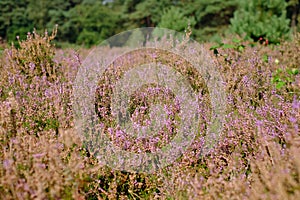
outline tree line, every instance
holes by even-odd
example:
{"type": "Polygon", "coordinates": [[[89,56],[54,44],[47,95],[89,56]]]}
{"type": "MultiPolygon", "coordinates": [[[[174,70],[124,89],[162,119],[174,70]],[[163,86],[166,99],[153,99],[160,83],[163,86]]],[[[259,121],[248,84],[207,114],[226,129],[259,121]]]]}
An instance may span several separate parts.
{"type": "Polygon", "coordinates": [[[58,42],[63,42],[72,43],[89,46],[120,32],[130,29],[142,27],[151,27],[155,26],[173,29],[179,31],[184,31],[188,25],[193,29],[193,38],[203,41],[214,40],[231,33],[235,33],[240,35],[246,39],[255,40],[262,37],[266,37],[271,42],[277,42],[282,38],[288,38],[291,32],[300,30],[300,5],[298,0],[248,0],[246,1],[234,0],[143,0],[40,0],[0,0],[0,37],[9,42],[15,40],[18,35],[22,38],[26,37],[26,33],[36,28],[38,30],[51,29],[58,23],[58,42]]]}

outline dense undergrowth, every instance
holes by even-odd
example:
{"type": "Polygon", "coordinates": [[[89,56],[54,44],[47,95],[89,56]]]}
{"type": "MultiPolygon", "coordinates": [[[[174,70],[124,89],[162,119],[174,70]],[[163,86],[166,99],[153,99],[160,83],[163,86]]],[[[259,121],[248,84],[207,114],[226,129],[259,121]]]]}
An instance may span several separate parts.
{"type": "MultiPolygon", "coordinates": [[[[294,37],[293,41],[283,42],[279,46],[255,44],[251,44],[237,40],[225,40],[224,43],[213,47],[210,43],[204,45],[213,57],[225,83],[228,96],[226,118],[223,133],[224,137],[215,150],[205,156],[201,156],[201,137],[195,140],[186,153],[173,164],[152,174],[134,173],[117,171],[104,166],[84,148],[82,142],[74,130],[72,107],[72,84],[86,52],[77,52],[68,49],[62,50],[54,48],[51,41],[55,36],[55,30],[53,35],[30,33],[25,41],[18,41],[20,48],[10,47],[2,53],[0,68],[0,155],[1,159],[0,170],[0,191],[2,199],[295,199],[300,196],[300,133],[299,129],[300,119],[300,77],[299,73],[300,61],[297,54],[300,50],[300,35],[294,37]]],[[[148,107],[141,100],[140,93],[133,97],[132,115],[136,112],[137,121],[148,113],[140,107],[148,107]]],[[[203,123],[205,123],[205,108],[209,108],[209,101],[203,101],[203,123]]],[[[161,96],[148,97],[147,101],[154,101],[161,96]]],[[[117,141],[117,135],[111,131],[111,139],[117,141]]],[[[110,121],[109,116],[98,114],[105,120],[110,121]]],[[[139,145],[134,146],[133,140],[131,151],[136,151],[139,145]]],[[[106,106],[105,101],[97,105],[102,108],[106,106]]],[[[169,93],[158,88],[158,93],[169,93]]],[[[143,93],[149,93],[149,85],[143,93]]],[[[174,113],[177,108],[171,107],[174,113]]],[[[165,132],[160,132],[162,138],[165,132]]]]}

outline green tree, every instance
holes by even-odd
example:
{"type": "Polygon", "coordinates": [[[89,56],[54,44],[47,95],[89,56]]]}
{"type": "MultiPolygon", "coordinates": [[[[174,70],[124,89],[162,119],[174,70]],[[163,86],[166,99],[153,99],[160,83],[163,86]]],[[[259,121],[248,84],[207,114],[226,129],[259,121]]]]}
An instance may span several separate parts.
{"type": "Polygon", "coordinates": [[[1,37],[9,41],[12,41],[16,39],[16,36],[25,36],[26,38],[26,33],[32,29],[33,27],[30,23],[30,22],[27,15],[26,9],[27,3],[28,5],[28,0],[11,1],[9,0],[1,0],[0,3],[0,37],[1,37]]]}
{"type": "Polygon", "coordinates": [[[184,15],[183,9],[173,6],[163,11],[160,23],[159,22],[158,27],[167,28],[178,31],[184,31],[187,27],[189,25],[193,28],[196,23],[195,18],[192,16],[188,17],[184,15]]]}
{"type": "Polygon", "coordinates": [[[145,0],[141,1],[135,0],[126,0],[124,5],[123,12],[125,20],[125,27],[127,28],[148,27],[152,27],[157,25],[160,21],[164,10],[172,5],[174,5],[174,2],[167,0],[163,0],[159,1],[155,0],[145,0]]]}
{"type": "Polygon", "coordinates": [[[289,27],[289,20],[286,16],[286,11],[287,3],[283,0],[271,0],[267,1],[263,0],[250,0],[248,1],[241,1],[241,6],[234,14],[234,18],[231,19],[231,30],[236,33],[242,36],[245,36],[245,39],[249,39],[255,41],[262,37],[269,40],[269,42],[275,43],[279,42],[281,38],[288,38],[290,30],[289,27]]]}
{"type": "Polygon", "coordinates": [[[291,28],[295,33],[297,30],[297,24],[298,26],[298,31],[300,31],[300,14],[299,16],[300,10],[300,4],[299,0],[288,0],[287,9],[287,15],[288,17],[291,21],[291,28]]]}
{"type": "Polygon", "coordinates": [[[72,35],[71,35],[73,30],[68,29],[63,25],[72,19],[69,18],[68,11],[83,2],[83,0],[71,0],[67,1],[63,0],[43,0],[37,1],[33,0],[29,0],[29,2],[27,10],[29,18],[34,27],[40,30],[47,28],[48,29],[52,29],[57,23],[59,26],[58,38],[61,42],[63,40],[73,42],[75,42],[75,39],[72,40],[72,35]]]}
{"type": "Polygon", "coordinates": [[[230,18],[232,18],[234,12],[238,6],[238,0],[225,0],[227,1],[221,0],[188,0],[184,1],[177,2],[184,12],[185,16],[194,16],[196,21],[193,32],[194,37],[199,40],[203,40],[206,41],[211,39],[212,37],[224,35],[230,23],[230,18]]]}
{"type": "Polygon", "coordinates": [[[77,5],[68,12],[68,16],[69,20],[63,25],[63,29],[68,30],[70,34],[70,40],[79,44],[83,44],[89,46],[97,43],[102,40],[106,39],[110,36],[114,35],[118,25],[118,18],[117,14],[110,8],[105,5],[101,2],[97,1],[83,1],[81,4],[77,5]]]}
{"type": "Polygon", "coordinates": [[[49,14],[49,10],[51,6],[52,2],[53,1],[47,0],[41,0],[37,1],[33,0],[29,0],[28,6],[27,10],[26,10],[28,14],[28,18],[30,19],[36,29],[41,29],[45,28],[48,22],[51,18],[49,14]]]}

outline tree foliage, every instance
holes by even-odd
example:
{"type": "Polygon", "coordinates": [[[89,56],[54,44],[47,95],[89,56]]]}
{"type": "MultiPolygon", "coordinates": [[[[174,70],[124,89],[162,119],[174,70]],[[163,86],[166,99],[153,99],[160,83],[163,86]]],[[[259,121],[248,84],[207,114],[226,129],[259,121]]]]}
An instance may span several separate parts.
{"type": "Polygon", "coordinates": [[[168,9],[164,10],[160,21],[158,25],[160,27],[172,29],[178,31],[184,31],[189,24],[193,28],[196,23],[196,21],[194,17],[192,16],[188,17],[184,15],[184,13],[181,8],[172,6],[168,9]]]}
{"type": "Polygon", "coordinates": [[[33,28],[32,24],[28,18],[28,14],[26,9],[26,5],[29,3],[28,0],[10,1],[12,0],[1,0],[0,3],[0,37],[1,37],[8,40],[15,40],[17,35],[26,35],[27,32],[33,28]]]}
{"type": "Polygon", "coordinates": [[[139,27],[152,27],[157,26],[182,31],[187,27],[189,22],[193,32],[192,37],[198,40],[209,40],[214,37],[224,36],[230,30],[241,35],[246,34],[247,38],[255,39],[261,36],[268,37],[268,39],[275,42],[282,36],[286,36],[291,26],[293,30],[299,30],[299,15],[300,5],[298,0],[270,0],[266,1],[260,0],[241,1],[237,0],[159,0],[100,0],[42,0],[38,1],[32,0],[0,0],[0,37],[8,41],[15,41],[17,35],[25,37],[27,32],[32,31],[34,27],[38,30],[51,29],[58,23],[58,33],[57,37],[60,42],[83,44],[88,46],[93,45],[106,38],[120,32],[139,27]]]}
{"type": "Polygon", "coordinates": [[[186,2],[182,2],[179,6],[184,8],[186,14],[191,16],[195,16],[196,23],[193,31],[194,35],[197,39],[204,40],[208,40],[212,37],[216,35],[221,35],[226,32],[230,23],[230,18],[232,18],[234,12],[238,6],[238,0],[226,0],[228,1],[220,0],[200,0],[192,1],[194,0],[189,0],[186,2]]]}
{"type": "Polygon", "coordinates": [[[113,12],[107,7],[100,2],[94,3],[89,1],[85,1],[81,4],[77,5],[68,12],[68,23],[62,24],[62,28],[73,35],[69,35],[70,39],[74,42],[80,44],[84,44],[88,46],[93,44],[97,44],[101,40],[105,39],[111,35],[115,33],[116,28],[117,24],[117,15],[113,12]]]}
{"type": "Polygon", "coordinates": [[[283,0],[273,0],[269,1],[257,0],[252,0],[248,1],[241,1],[241,6],[234,14],[234,18],[231,19],[231,27],[234,32],[240,35],[244,35],[246,39],[251,39],[256,41],[260,38],[266,38],[271,42],[276,43],[280,42],[280,38],[287,38],[290,31],[289,26],[290,20],[286,18],[286,13],[287,3],[283,0]]]}

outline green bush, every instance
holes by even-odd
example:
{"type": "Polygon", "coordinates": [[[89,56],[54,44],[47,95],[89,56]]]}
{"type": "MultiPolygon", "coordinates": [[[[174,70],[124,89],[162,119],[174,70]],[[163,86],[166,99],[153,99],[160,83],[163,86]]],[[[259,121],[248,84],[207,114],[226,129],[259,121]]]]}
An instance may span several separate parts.
{"type": "Polygon", "coordinates": [[[178,31],[184,31],[188,24],[192,27],[196,24],[195,18],[193,17],[189,17],[185,16],[182,10],[183,9],[181,9],[177,7],[170,7],[169,9],[165,10],[161,18],[161,20],[159,24],[158,25],[159,27],[172,29],[178,31]]]}
{"type": "Polygon", "coordinates": [[[286,16],[286,9],[287,5],[285,1],[283,0],[261,1],[263,0],[251,0],[249,1],[241,1],[240,8],[235,11],[234,16],[230,21],[231,23],[231,30],[236,33],[242,36],[245,36],[245,39],[257,41],[260,38],[268,39],[269,43],[279,43],[281,38],[288,39],[290,31],[289,26],[289,20],[286,16]]]}

